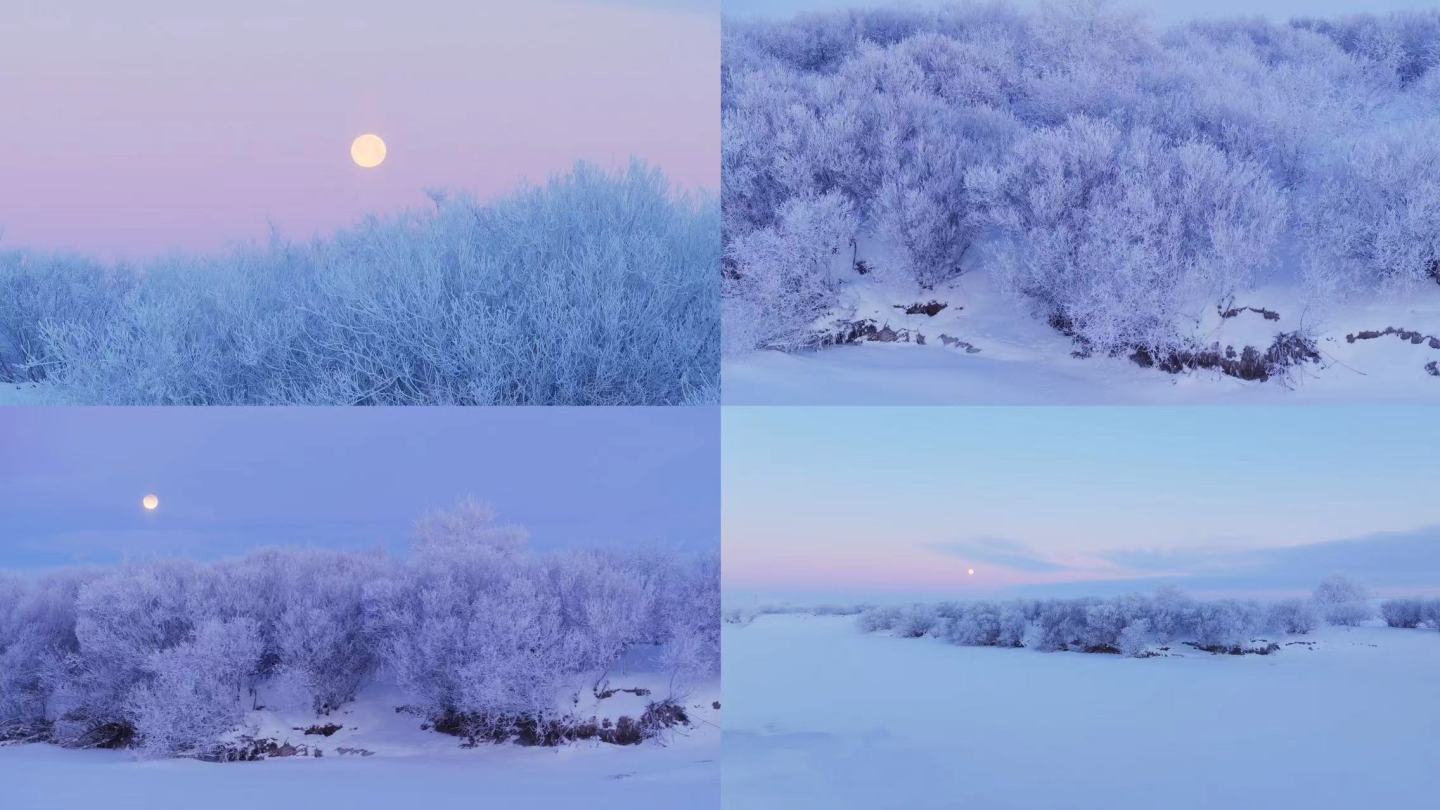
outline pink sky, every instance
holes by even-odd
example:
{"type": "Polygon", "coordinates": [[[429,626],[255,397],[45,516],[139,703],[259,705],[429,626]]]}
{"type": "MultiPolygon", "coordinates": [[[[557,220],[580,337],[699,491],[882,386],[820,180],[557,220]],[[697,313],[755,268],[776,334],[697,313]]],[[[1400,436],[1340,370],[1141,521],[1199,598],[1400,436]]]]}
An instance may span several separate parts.
{"type": "Polygon", "coordinates": [[[1021,589],[1095,595],[1103,589],[1144,591],[1168,581],[1192,591],[1255,595],[1306,592],[1330,573],[1347,572],[1378,593],[1434,589],[1440,575],[1440,508],[1432,494],[1440,469],[1440,426],[1425,409],[1233,408],[956,408],[938,407],[788,408],[735,406],[722,414],[722,535],[725,589],[733,594],[974,597],[1021,589]]]}
{"type": "Polygon", "coordinates": [[[490,197],[569,168],[578,159],[622,167],[633,154],[662,167],[681,188],[716,188],[719,180],[719,14],[694,2],[634,4],[604,0],[528,0],[522,3],[468,2],[383,3],[376,0],[254,0],[241,4],[198,4],[169,0],[52,3],[20,0],[0,20],[0,245],[138,259],[174,250],[212,250],[232,242],[264,237],[272,222],[287,236],[302,238],[351,223],[364,214],[426,204],[423,189],[442,186],[490,197]],[[359,170],[348,158],[350,140],[368,130],[380,134],[390,146],[387,162],[375,171],[359,170]]]}

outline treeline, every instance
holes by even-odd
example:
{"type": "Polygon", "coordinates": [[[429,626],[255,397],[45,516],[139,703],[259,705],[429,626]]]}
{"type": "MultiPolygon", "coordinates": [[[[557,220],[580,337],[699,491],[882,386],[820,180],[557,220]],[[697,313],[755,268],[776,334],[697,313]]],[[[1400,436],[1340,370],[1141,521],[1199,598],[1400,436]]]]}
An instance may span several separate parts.
{"type": "Polygon", "coordinates": [[[1400,628],[1414,628],[1426,624],[1435,629],[1440,629],[1440,599],[1415,599],[1388,599],[1380,605],[1381,614],[1388,626],[1400,628]]]}
{"type": "Polygon", "coordinates": [[[1145,350],[1155,357],[1194,345],[1202,321],[1255,281],[1292,276],[1322,305],[1356,290],[1402,289],[1440,282],[1440,51],[1440,10],[1271,23],[1258,18],[1194,22],[1159,32],[1127,11],[1091,2],[1023,11],[1001,4],[959,4],[936,10],[877,9],[803,16],[787,21],[731,21],[722,48],[726,351],[805,346],[816,318],[827,312],[857,268],[930,286],[982,265],[1049,322],[1099,351],[1145,350]]]}
{"type": "Polygon", "coordinates": [[[84,404],[660,405],[718,400],[720,218],[716,199],[676,197],[660,173],[637,164],[615,175],[582,164],[571,174],[491,203],[433,193],[434,209],[366,221],[328,238],[301,245],[280,240],[215,256],[180,256],[139,266],[104,266],[82,258],[0,250],[0,382],[48,382],[59,399],[84,404]]]}
{"type": "Polygon", "coordinates": [[[410,710],[473,738],[502,740],[564,718],[558,695],[581,678],[603,679],[605,670],[636,645],[658,645],[658,660],[680,690],[719,669],[719,556],[647,552],[581,551],[541,554],[528,552],[523,530],[496,525],[488,509],[468,503],[421,522],[414,551],[402,560],[373,552],[269,550],[213,564],[178,560],[55,572],[36,578],[0,577],[0,739],[48,741],[71,747],[141,747],[157,754],[203,755],[235,728],[264,692],[266,699],[325,714],[349,702],[369,682],[398,686],[410,710]]]}
{"type": "MultiPolygon", "coordinates": [[[[859,616],[859,627],[866,632],[889,631],[905,637],[936,637],[963,646],[1023,647],[1043,651],[1105,652],[1141,657],[1155,645],[1189,642],[1210,651],[1247,652],[1263,636],[1309,633],[1323,623],[1355,626],[1373,617],[1373,610],[1363,586],[1339,575],[1322,582],[1310,599],[1288,599],[1265,603],[1252,600],[1195,600],[1170,587],[1151,595],[1129,595],[1116,598],[1026,599],[870,608],[859,616]]],[[[1382,612],[1391,626],[1414,627],[1426,620],[1440,630],[1440,600],[1392,600],[1382,604],[1382,612]]]]}

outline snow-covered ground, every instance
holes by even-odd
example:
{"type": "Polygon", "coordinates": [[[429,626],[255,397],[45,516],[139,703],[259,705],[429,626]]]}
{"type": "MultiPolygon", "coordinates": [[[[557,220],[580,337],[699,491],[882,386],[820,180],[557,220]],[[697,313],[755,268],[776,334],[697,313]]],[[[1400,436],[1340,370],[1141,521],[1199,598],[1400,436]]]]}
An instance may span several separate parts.
{"type": "Polygon", "coordinates": [[[725,404],[845,404],[849,405],[908,404],[1151,404],[1440,403],[1440,378],[1425,371],[1427,362],[1440,361],[1440,350],[1389,335],[1349,343],[1345,335],[1394,327],[1440,337],[1440,286],[1403,299],[1381,297],[1352,301],[1323,313],[1307,308],[1295,287],[1261,287],[1237,298],[1233,306],[1266,309],[1280,316],[1274,321],[1248,309],[1227,320],[1207,312],[1200,328],[1207,342],[1266,349],[1277,333],[1303,330],[1314,337],[1323,362],[1297,368],[1292,379],[1251,382],[1205,370],[1176,375],[1137,365],[1125,357],[1074,357],[1075,344],[997,288],[982,269],[930,290],[893,282],[848,281],[834,318],[866,319],[912,335],[910,342],[871,342],[792,354],[763,350],[723,362],[723,396],[725,404]],[[901,308],[934,300],[947,305],[940,313],[907,315],[901,308]],[[967,343],[969,348],[942,340],[942,336],[967,343]],[[916,345],[913,334],[924,335],[925,345],[916,345]]]}
{"type": "MultiPolygon", "coordinates": [[[[663,738],[628,747],[590,741],[546,749],[508,744],[462,748],[458,738],[422,729],[422,718],[396,711],[394,695],[375,689],[328,717],[264,710],[249,713],[244,723],[249,734],[322,750],[322,757],[298,756],[250,762],[217,764],[185,759],[139,759],[133,752],[70,750],[43,744],[0,746],[0,777],[6,810],[103,806],[152,810],[200,807],[237,810],[329,807],[386,810],[398,808],[474,808],[501,801],[530,807],[645,808],[719,808],[720,711],[713,706],[719,695],[718,681],[690,691],[682,701],[692,725],[674,728],[663,738]],[[311,725],[335,723],[343,727],[329,736],[303,733],[311,725]]],[[[651,673],[612,675],[610,688],[651,688],[649,698],[621,692],[600,700],[582,690],[566,701],[578,715],[601,717],[638,716],[668,685],[664,676],[651,673]]]]}
{"type": "Polygon", "coordinates": [[[938,640],[861,634],[853,617],[772,615],[724,628],[726,718],[723,786],[726,810],[808,807],[842,808],[1106,808],[1302,807],[1307,808],[1431,808],[1440,794],[1440,633],[1425,629],[1331,628],[1280,642],[1305,640],[1270,656],[1215,656],[1191,650],[1169,657],[1138,659],[1109,655],[953,646],[938,640]]]}
{"type": "Polygon", "coordinates": [[[36,383],[22,383],[0,382],[0,406],[17,406],[50,404],[52,399],[51,392],[41,385],[36,383]]]}

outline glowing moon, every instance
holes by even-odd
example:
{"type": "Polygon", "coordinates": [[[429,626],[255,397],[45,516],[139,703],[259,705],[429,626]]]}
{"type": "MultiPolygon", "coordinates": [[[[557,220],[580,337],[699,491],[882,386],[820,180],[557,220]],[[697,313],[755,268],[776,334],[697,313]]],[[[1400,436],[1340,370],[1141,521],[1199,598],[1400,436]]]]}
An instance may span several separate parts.
{"type": "Polygon", "coordinates": [[[973,576],[975,573],[975,569],[973,568],[968,568],[967,571],[967,575],[973,576]]]}
{"type": "Polygon", "coordinates": [[[386,159],[387,149],[385,143],[378,135],[368,133],[355,138],[352,143],[350,151],[352,159],[357,165],[363,168],[373,168],[379,166],[386,159]]]}
{"type": "Polygon", "coordinates": [[[149,511],[153,511],[158,508],[159,500],[157,496],[153,494],[147,494],[142,499],[142,505],[145,510],[149,511]]]}

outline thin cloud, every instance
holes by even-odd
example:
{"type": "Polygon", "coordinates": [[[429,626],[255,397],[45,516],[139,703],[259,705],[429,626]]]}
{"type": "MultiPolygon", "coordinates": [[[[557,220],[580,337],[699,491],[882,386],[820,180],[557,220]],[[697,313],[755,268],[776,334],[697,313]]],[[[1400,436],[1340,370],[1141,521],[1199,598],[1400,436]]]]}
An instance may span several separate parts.
{"type": "Polygon", "coordinates": [[[1014,570],[1035,573],[1055,573],[1077,570],[1070,566],[1058,563],[1020,542],[1011,539],[995,537],[980,537],[969,540],[927,544],[925,547],[937,552],[975,562],[1000,566],[1014,570]]]}
{"type": "Polygon", "coordinates": [[[1338,573],[1352,577],[1372,588],[1385,591],[1440,590],[1440,525],[1408,531],[1377,533],[1351,538],[1290,546],[1247,549],[1215,548],[1164,550],[1118,550],[1100,553],[1097,558],[1131,574],[1125,578],[1099,577],[1053,585],[1026,587],[1021,590],[1063,591],[1093,595],[1146,590],[1167,585],[1198,591],[1283,591],[1308,590],[1325,577],[1338,573]]]}

